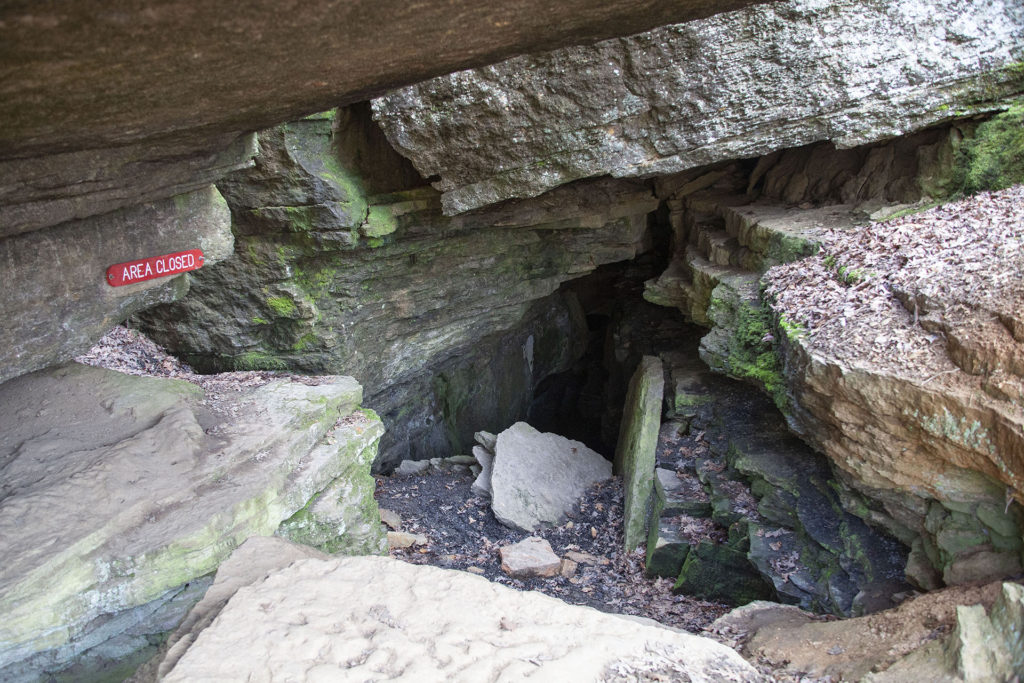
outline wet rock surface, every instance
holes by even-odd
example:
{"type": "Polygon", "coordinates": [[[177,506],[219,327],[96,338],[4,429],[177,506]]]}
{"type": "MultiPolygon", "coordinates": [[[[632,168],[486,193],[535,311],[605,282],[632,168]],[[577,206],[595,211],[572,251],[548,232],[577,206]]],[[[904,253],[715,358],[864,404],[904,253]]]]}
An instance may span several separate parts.
{"type": "MultiPolygon", "coordinates": [[[[675,384],[669,402],[676,416],[663,425],[658,450],[658,484],[647,550],[648,570],[676,578],[676,589],[703,597],[743,602],[774,597],[810,609],[846,615],[859,608],[856,597],[876,584],[891,594],[909,588],[901,583],[908,549],[842,509],[834,475],[827,461],[787,432],[783,420],[768,398],[750,387],[717,377],[691,356],[675,353],[664,356],[675,384]],[[702,493],[681,509],[680,492],[696,489],[702,493]]],[[[884,601],[872,609],[890,606],[884,601]]]]}

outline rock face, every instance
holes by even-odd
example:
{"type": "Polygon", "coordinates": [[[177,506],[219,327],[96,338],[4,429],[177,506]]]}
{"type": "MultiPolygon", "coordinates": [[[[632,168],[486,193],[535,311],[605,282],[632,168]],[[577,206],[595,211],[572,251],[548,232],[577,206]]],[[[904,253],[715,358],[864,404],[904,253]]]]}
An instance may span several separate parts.
{"type": "Polygon", "coordinates": [[[491,480],[492,494],[492,509],[496,518],[504,524],[529,532],[542,523],[558,525],[563,522],[567,513],[582,493],[593,484],[608,479],[611,475],[611,464],[600,455],[579,442],[570,440],[555,434],[541,433],[521,421],[498,435],[491,480]]]}
{"type": "Polygon", "coordinates": [[[739,604],[750,600],[775,598],[821,612],[847,616],[888,606],[888,596],[908,588],[903,579],[908,549],[843,508],[842,500],[855,492],[838,480],[830,462],[787,431],[785,422],[768,397],[746,385],[718,377],[690,354],[678,352],[662,356],[671,377],[669,397],[675,415],[663,425],[658,447],[659,462],[647,548],[648,572],[675,579],[678,591],[739,604]],[[884,600],[879,604],[866,604],[869,596],[879,592],[884,600]]]}
{"type": "Polygon", "coordinates": [[[707,639],[667,629],[648,621],[606,614],[584,607],[573,606],[537,593],[516,591],[467,573],[409,564],[387,558],[365,557],[298,561],[237,591],[218,615],[215,623],[201,631],[163,680],[170,682],[253,676],[288,676],[309,680],[319,675],[334,680],[514,680],[536,675],[546,680],[602,681],[634,680],[749,681],[760,680],[754,669],[728,648],[707,639]]]}
{"type": "Polygon", "coordinates": [[[261,134],[261,155],[255,168],[232,176],[220,185],[232,210],[237,249],[233,261],[197,272],[189,299],[145,314],[144,323],[153,338],[202,369],[273,369],[352,374],[368,387],[367,404],[379,411],[392,432],[383,446],[382,466],[413,458],[469,451],[476,429],[499,429],[525,416],[533,386],[545,376],[567,368],[581,353],[586,326],[578,303],[569,295],[553,295],[562,282],[588,273],[602,264],[629,259],[648,248],[647,214],[657,206],[649,188],[640,183],[605,181],[566,189],[541,200],[516,203],[451,219],[442,217],[437,195],[384,142],[374,125],[355,109],[286,125],[261,134]],[[378,139],[382,148],[369,153],[367,140],[378,139]]]}
{"type": "Polygon", "coordinates": [[[60,670],[70,659],[87,650],[100,659],[106,650],[115,660],[148,644],[147,636],[171,629],[196,599],[187,585],[214,570],[233,548],[251,535],[272,535],[284,521],[299,515],[318,516],[306,503],[347,491],[347,495],[366,493],[337,503],[351,512],[330,516],[323,524],[364,515],[369,535],[357,525],[334,525],[336,536],[356,528],[346,547],[373,550],[380,548],[380,531],[368,468],[383,427],[373,413],[358,411],[361,387],[349,377],[324,377],[317,383],[279,380],[218,400],[184,381],[129,376],[103,369],[74,364],[13,379],[0,387],[0,403],[11,408],[0,415],[0,462],[4,475],[0,515],[0,609],[5,616],[0,628],[0,678],[19,678],[60,670]]]}
{"type": "Polygon", "coordinates": [[[0,307],[4,312],[4,324],[0,333],[0,381],[62,362],[87,350],[112,326],[148,306],[174,301],[188,292],[188,275],[157,279],[119,287],[109,287],[104,276],[108,265],[197,248],[202,249],[207,267],[229,257],[233,246],[228,207],[215,187],[208,185],[203,189],[91,218],[69,221],[49,231],[0,234],[0,307]],[[58,329],[54,329],[54,321],[62,321],[58,329]]]}
{"type": "MultiPolygon", "coordinates": [[[[283,21],[278,3],[258,1],[241,13],[191,0],[174,0],[157,11],[137,5],[113,12],[101,2],[84,2],[63,10],[21,4],[0,7],[0,36],[4,63],[18,66],[0,90],[0,261],[4,274],[18,277],[0,282],[0,309],[36,308],[38,314],[7,315],[5,330],[33,340],[13,356],[0,355],[0,380],[72,358],[137,309],[180,296],[185,285],[164,283],[113,296],[101,286],[105,266],[124,260],[170,253],[178,239],[165,233],[167,221],[186,218],[180,206],[229,171],[249,165],[255,150],[252,131],[344,103],[361,101],[389,87],[503,58],[508,54],[603,38],[746,6],[750,0],[720,2],[647,0],[639,8],[580,0],[553,6],[542,2],[501,8],[470,2],[428,2],[409,7],[399,2],[358,1],[335,7],[322,2],[292,9],[283,21]],[[5,244],[6,238],[41,230],[32,240],[5,244]],[[31,270],[16,266],[10,258],[31,263],[31,270]],[[127,258],[110,258],[112,251],[127,251],[127,258]],[[67,45],[75,45],[75,57],[68,58],[67,45]]],[[[207,219],[203,235],[224,230],[222,214],[207,219]]]]}
{"type": "Polygon", "coordinates": [[[821,235],[822,253],[801,262],[773,269],[767,277],[775,315],[786,318],[790,332],[780,336],[789,394],[794,398],[790,424],[809,441],[830,456],[864,497],[844,503],[913,545],[913,579],[924,587],[1006,577],[1020,571],[1022,546],[1021,457],[1024,447],[1024,417],[1018,399],[1022,395],[1019,273],[1024,264],[1020,249],[1020,187],[931,210],[926,214],[861,228],[857,233],[837,230],[821,235]],[[828,314],[839,310],[842,320],[828,314]]]}
{"type": "Polygon", "coordinates": [[[1013,583],[994,584],[946,589],[911,599],[892,610],[849,620],[822,622],[794,608],[763,602],[753,603],[719,618],[710,629],[723,635],[742,634],[738,649],[750,658],[778,667],[778,673],[874,683],[897,683],[919,680],[967,683],[1012,680],[1021,670],[1024,588],[1013,583]]]}
{"type": "Polygon", "coordinates": [[[720,161],[756,156],[827,139],[845,148],[900,135],[961,115],[986,110],[992,102],[1024,90],[1024,74],[1018,66],[1024,55],[1024,10],[1012,0],[958,0],[840,1],[793,0],[767,4],[581,48],[567,48],[544,54],[518,57],[490,67],[456,73],[393,92],[373,102],[375,113],[395,147],[410,159],[425,177],[437,175],[446,213],[453,214],[510,198],[535,196],[561,184],[592,176],[641,177],[667,174],[720,161]]]}
{"type": "Polygon", "coordinates": [[[630,382],[626,397],[615,462],[623,478],[625,490],[624,507],[624,544],[627,552],[634,550],[645,538],[654,484],[655,456],[661,420],[664,386],[663,367],[660,359],[645,355],[630,382]]]}

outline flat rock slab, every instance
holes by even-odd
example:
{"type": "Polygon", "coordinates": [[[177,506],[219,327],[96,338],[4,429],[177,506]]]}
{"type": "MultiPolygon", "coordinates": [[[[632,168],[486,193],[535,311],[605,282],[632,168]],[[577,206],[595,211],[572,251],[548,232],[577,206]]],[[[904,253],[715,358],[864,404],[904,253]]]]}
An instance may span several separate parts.
{"type": "Polygon", "coordinates": [[[524,422],[518,422],[498,436],[491,480],[492,490],[492,509],[497,519],[504,524],[529,532],[542,523],[557,525],[565,520],[567,512],[587,488],[611,477],[611,464],[600,455],[579,442],[554,434],[540,432],[524,422]]]}
{"type": "Polygon", "coordinates": [[[131,376],[99,368],[74,364],[25,376],[0,385],[0,433],[0,468],[3,472],[0,530],[0,680],[58,667],[81,651],[136,625],[134,620],[117,616],[163,599],[185,584],[216,569],[237,545],[252,535],[269,535],[357,462],[363,462],[369,479],[369,460],[383,429],[376,416],[355,410],[361,400],[361,387],[348,377],[323,377],[314,385],[279,378],[211,404],[198,386],[178,380],[131,376]]]}
{"type": "Polygon", "coordinates": [[[468,573],[416,565],[381,557],[349,557],[328,560],[302,559],[240,590],[230,599],[213,624],[202,631],[164,679],[167,683],[202,680],[461,681],[516,681],[526,679],[557,681],[635,680],[760,681],[754,669],[729,648],[708,639],[664,628],[650,621],[602,613],[590,608],[570,605],[535,592],[519,592],[468,573]]]}
{"type": "Polygon", "coordinates": [[[553,577],[559,573],[561,566],[561,560],[553,551],[548,541],[539,537],[529,537],[518,543],[500,548],[501,564],[502,570],[514,578],[545,577],[553,577]]]}

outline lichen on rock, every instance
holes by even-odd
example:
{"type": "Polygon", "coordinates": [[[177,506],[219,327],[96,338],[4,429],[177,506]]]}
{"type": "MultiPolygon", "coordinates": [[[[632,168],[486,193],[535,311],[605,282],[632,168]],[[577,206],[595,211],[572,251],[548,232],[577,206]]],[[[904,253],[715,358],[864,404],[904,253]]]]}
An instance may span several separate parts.
{"type": "MultiPolygon", "coordinates": [[[[4,494],[0,510],[0,549],[6,561],[0,571],[0,607],[6,616],[0,627],[0,677],[32,676],[60,670],[77,655],[127,633],[157,636],[179,620],[197,596],[181,588],[214,571],[231,550],[251,535],[269,535],[320,492],[342,486],[338,478],[369,478],[369,462],[382,427],[372,415],[356,412],[363,392],[352,378],[332,377],[306,382],[277,379],[216,402],[194,384],[179,380],[131,376],[100,368],[73,364],[9,380],[0,387],[0,403],[20,408],[0,415],[0,462],[5,470],[4,494]]],[[[378,526],[371,490],[353,488],[364,496],[342,503],[378,526]]],[[[139,636],[129,640],[122,655],[148,642],[139,636]]]]}

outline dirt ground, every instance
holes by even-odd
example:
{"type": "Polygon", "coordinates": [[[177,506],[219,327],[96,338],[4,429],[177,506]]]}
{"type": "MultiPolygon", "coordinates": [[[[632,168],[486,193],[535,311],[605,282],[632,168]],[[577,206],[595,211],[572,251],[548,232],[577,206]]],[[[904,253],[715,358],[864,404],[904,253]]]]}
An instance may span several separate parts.
{"type": "Polygon", "coordinates": [[[487,499],[472,494],[473,475],[433,471],[423,475],[378,477],[377,499],[380,507],[400,514],[404,531],[426,535],[429,541],[426,546],[392,550],[392,556],[414,563],[474,571],[493,581],[522,590],[537,590],[572,604],[587,605],[603,611],[647,617],[673,627],[698,633],[731,607],[671,593],[672,582],[666,579],[649,579],[644,576],[642,551],[626,554],[622,549],[622,485],[618,477],[597,485],[581,498],[563,526],[538,530],[534,535],[545,538],[560,557],[571,551],[594,555],[596,562],[580,564],[574,577],[518,579],[509,578],[500,568],[499,548],[522,540],[530,534],[502,526],[494,517],[487,499]]]}

